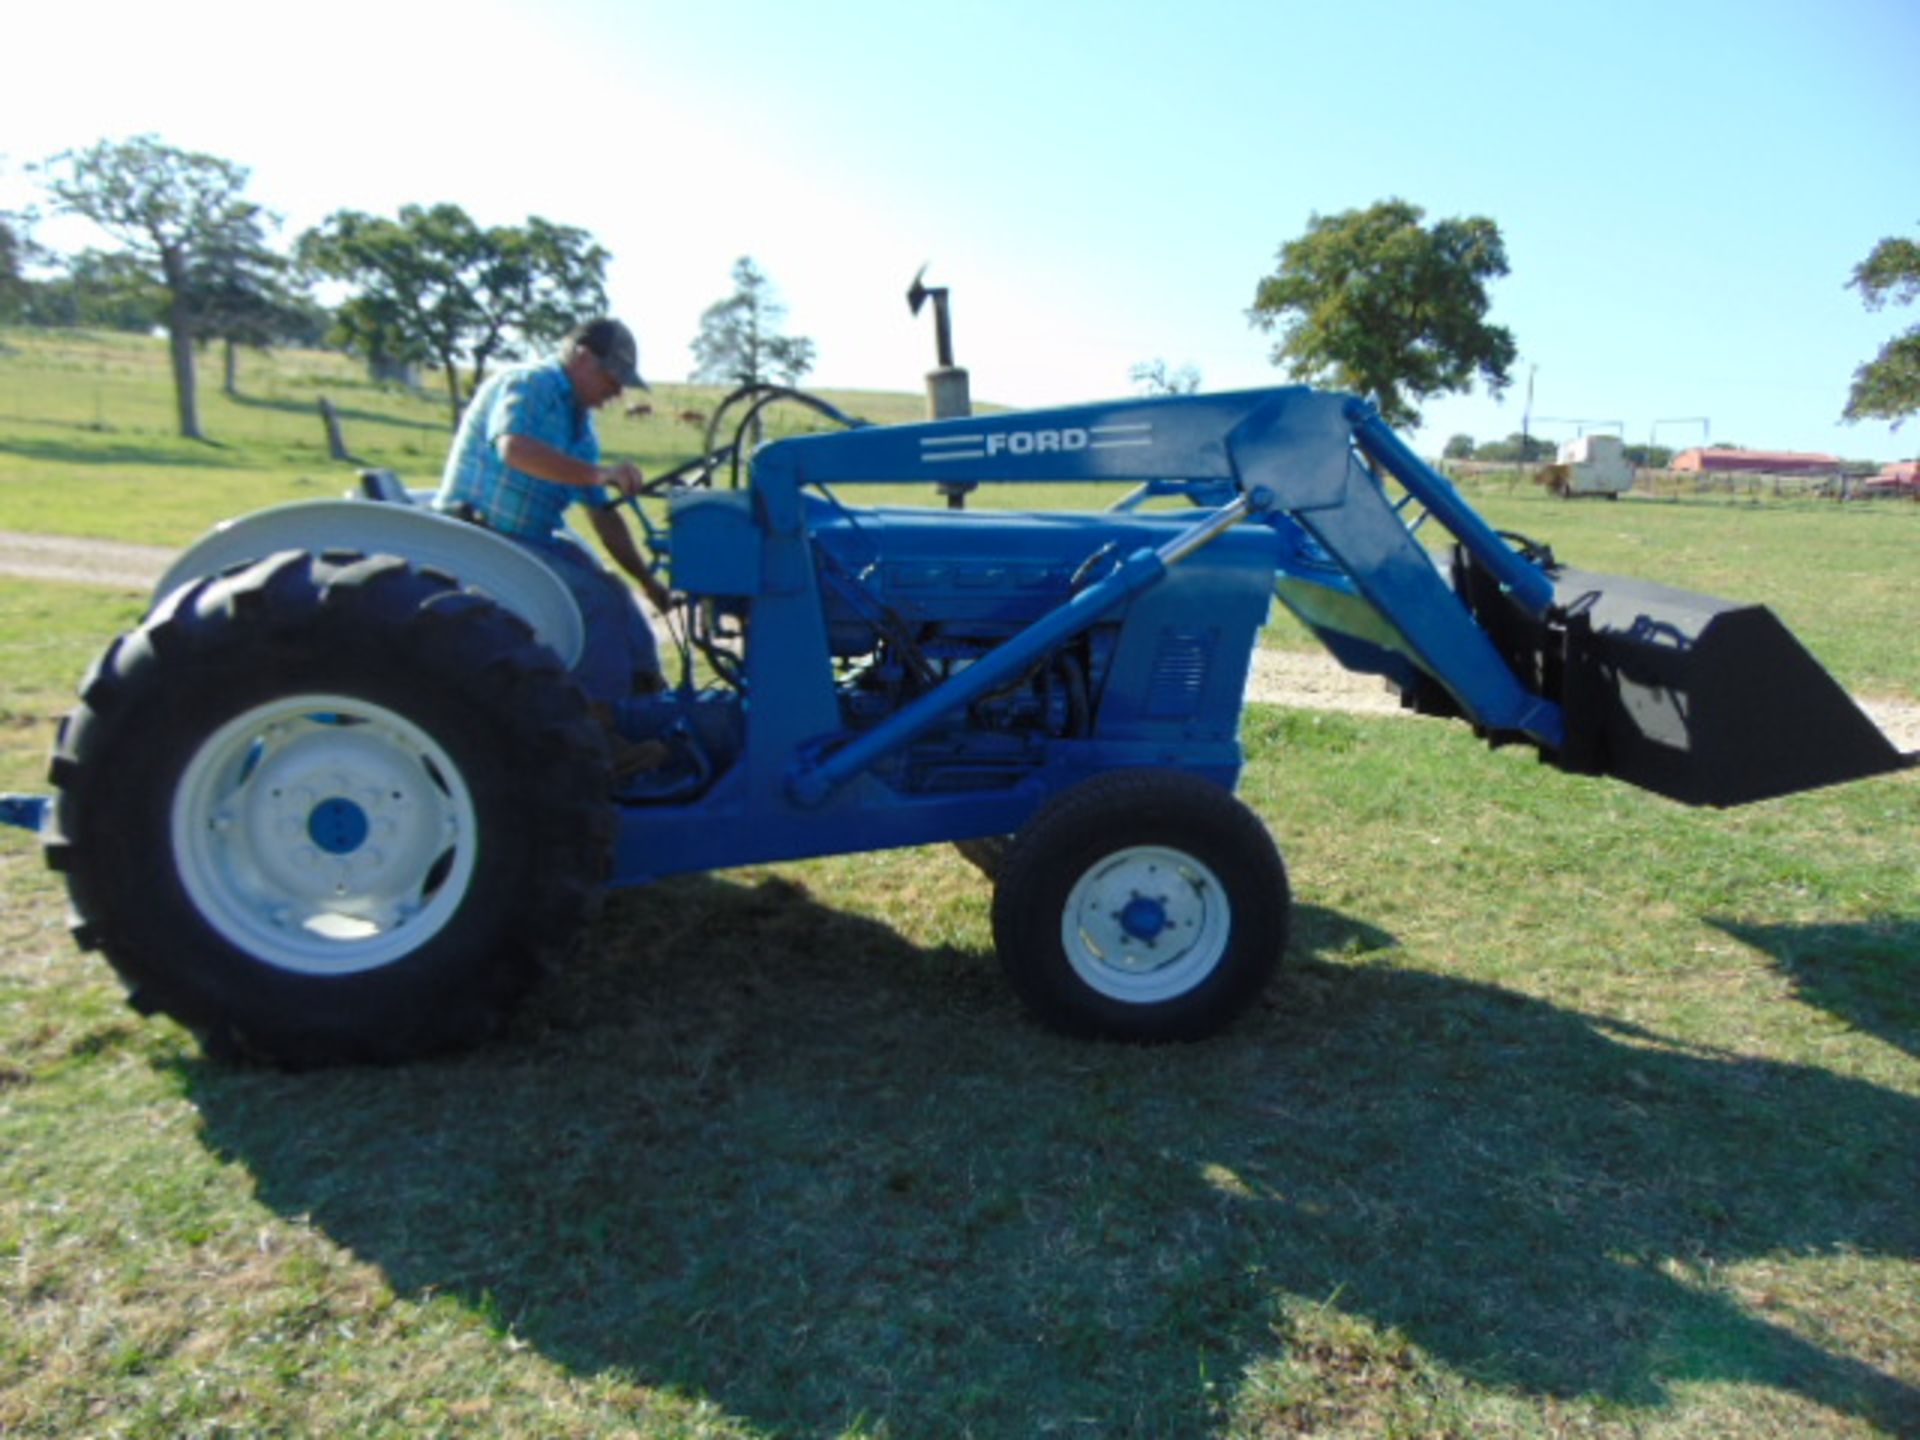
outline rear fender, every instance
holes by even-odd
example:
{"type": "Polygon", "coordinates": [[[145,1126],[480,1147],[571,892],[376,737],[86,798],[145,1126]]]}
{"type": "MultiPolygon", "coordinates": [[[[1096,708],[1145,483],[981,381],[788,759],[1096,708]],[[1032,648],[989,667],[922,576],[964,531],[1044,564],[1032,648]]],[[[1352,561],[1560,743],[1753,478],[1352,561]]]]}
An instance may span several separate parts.
{"type": "Polygon", "coordinates": [[[578,607],[563,583],[532,552],[490,531],[426,509],[348,500],[313,500],[282,505],[225,521],[184,552],[163,576],[154,593],[155,604],[184,584],[284,551],[345,551],[402,556],[420,568],[440,571],[485,594],[527,622],[540,640],[571,670],[582,649],[583,629],[578,607]]]}

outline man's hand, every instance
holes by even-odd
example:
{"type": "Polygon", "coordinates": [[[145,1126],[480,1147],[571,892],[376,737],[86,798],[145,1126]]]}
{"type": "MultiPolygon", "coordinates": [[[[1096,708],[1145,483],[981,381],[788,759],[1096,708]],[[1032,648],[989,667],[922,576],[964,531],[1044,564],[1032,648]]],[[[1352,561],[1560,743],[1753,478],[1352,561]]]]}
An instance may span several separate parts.
{"type": "Polygon", "coordinates": [[[599,466],[600,483],[618,489],[622,496],[630,498],[638,494],[645,483],[643,471],[631,461],[622,461],[612,465],[599,466]]]}

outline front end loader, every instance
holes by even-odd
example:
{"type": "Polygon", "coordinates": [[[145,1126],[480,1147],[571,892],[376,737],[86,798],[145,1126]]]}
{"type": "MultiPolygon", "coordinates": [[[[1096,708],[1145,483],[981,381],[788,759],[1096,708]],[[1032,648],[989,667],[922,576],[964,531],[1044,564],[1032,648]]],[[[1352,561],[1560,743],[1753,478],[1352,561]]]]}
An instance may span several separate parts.
{"type": "Polygon", "coordinates": [[[750,392],[739,438],[678,473],[653,546],[674,587],[688,596],[681,684],[622,707],[621,728],[665,758],[616,788],[602,737],[569,673],[580,630],[564,588],[511,542],[422,508],[391,484],[367,499],[288,506],[231,522],[180,558],[144,620],[101,656],[56,742],[51,803],[15,796],[4,815],[35,827],[70,887],[78,941],[103,951],[141,1006],[174,1014],[218,1050],[297,1064],[406,1058],[475,1041],[503,1020],[541,962],[562,956],[602,891],[725,866],[950,841],[992,873],[994,942],[1012,987],[1045,1023],[1072,1033],[1140,1040],[1198,1039],[1227,1025],[1259,995],[1285,950],[1290,898],[1282,857],[1262,822],[1232,794],[1242,765],[1239,721],[1252,652],[1276,596],[1349,668],[1382,676],[1417,710],[1460,717],[1493,744],[1526,744],[1559,768],[1621,779],[1689,804],[1732,805],[1911,766],[1768,611],[1567,568],[1495,531],[1358,399],[1294,387],[873,427],[800,396],[841,428],[745,449],[753,417],[788,392],[750,392]],[[1115,508],[999,510],[852,503],[871,485],[1054,486],[1130,484],[1115,508]],[[1420,533],[1430,521],[1450,542],[1436,553],[1420,533]]]}

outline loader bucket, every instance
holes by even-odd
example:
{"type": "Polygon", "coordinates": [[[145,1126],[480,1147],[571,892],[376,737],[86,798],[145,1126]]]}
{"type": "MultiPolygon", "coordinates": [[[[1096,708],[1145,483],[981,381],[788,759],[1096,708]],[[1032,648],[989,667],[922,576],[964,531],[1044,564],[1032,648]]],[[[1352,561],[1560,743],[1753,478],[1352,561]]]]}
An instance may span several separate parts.
{"type": "Polygon", "coordinates": [[[1557,761],[1572,770],[1612,776],[1690,805],[1732,806],[1900,769],[1920,758],[1901,754],[1782,623],[1765,607],[1718,599],[1634,579],[1562,568],[1554,571],[1556,613],[1565,619],[1560,685],[1568,739],[1557,761]]]}

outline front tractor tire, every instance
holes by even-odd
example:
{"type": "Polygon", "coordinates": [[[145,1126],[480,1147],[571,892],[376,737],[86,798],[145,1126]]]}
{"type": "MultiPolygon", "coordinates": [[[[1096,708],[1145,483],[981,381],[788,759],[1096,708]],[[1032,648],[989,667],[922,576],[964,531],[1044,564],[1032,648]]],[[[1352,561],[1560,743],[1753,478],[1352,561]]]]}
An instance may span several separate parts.
{"type": "Polygon", "coordinates": [[[59,791],[46,854],[68,883],[77,940],[104,953],[142,1010],[167,1012],[199,1035],[210,1054],[255,1056],[291,1066],[410,1059],[474,1043],[501,1024],[543,960],[568,946],[602,891],[614,835],[605,744],[558,660],[505,608],[396,557],[289,552],[183,587],[107,650],[90,673],[57,741],[52,777],[59,791]]]}
{"type": "Polygon", "coordinates": [[[1288,882],[1280,853],[1259,818],[1226,790],[1180,771],[1116,771],[1084,782],[1050,801],[1017,835],[1001,860],[992,910],[996,948],[1012,988],[1042,1022],[1063,1033],[1147,1042],[1201,1039],[1222,1030],[1260,997],[1284,953],[1290,913],[1288,882]]]}

